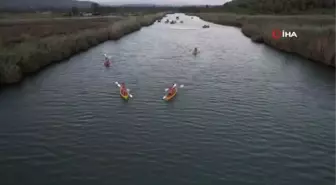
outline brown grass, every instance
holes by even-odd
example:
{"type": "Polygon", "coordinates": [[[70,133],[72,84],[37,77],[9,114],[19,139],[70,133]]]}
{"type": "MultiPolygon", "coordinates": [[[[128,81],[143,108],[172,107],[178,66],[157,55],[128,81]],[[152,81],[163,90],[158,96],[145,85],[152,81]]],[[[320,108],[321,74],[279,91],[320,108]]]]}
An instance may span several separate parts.
{"type": "MultiPolygon", "coordinates": [[[[86,50],[93,46],[110,39],[115,40],[120,38],[126,34],[133,32],[140,29],[144,26],[148,26],[153,23],[158,19],[164,16],[164,13],[155,14],[142,16],[133,16],[117,21],[93,19],[85,20],[88,26],[82,29],[85,24],[81,23],[77,20],[75,22],[67,20],[66,28],[58,28],[60,26],[52,25],[47,29],[51,35],[47,36],[49,34],[29,32],[24,33],[20,31],[14,33],[22,38],[20,43],[15,42],[10,48],[3,44],[0,50],[0,84],[7,84],[19,82],[26,74],[36,72],[51,63],[63,60],[75,54],[86,50]],[[58,30],[50,31],[57,27],[58,30]]],[[[44,24],[27,24],[30,28],[36,25],[46,25],[44,24]]]]}
{"type": "Polygon", "coordinates": [[[38,39],[54,35],[65,34],[70,34],[79,32],[85,30],[95,28],[97,29],[107,27],[111,24],[121,19],[121,17],[116,17],[112,18],[106,18],[84,19],[58,19],[40,20],[18,21],[4,22],[0,22],[0,44],[9,47],[19,43],[31,40],[38,39]]]}
{"type": "Polygon", "coordinates": [[[59,17],[63,17],[64,15],[64,13],[54,13],[56,12],[50,13],[17,13],[19,12],[11,13],[8,12],[4,13],[0,13],[0,20],[3,19],[3,20],[14,19],[20,19],[24,18],[33,19],[47,19],[59,17]]]}
{"type": "Polygon", "coordinates": [[[254,41],[263,42],[273,47],[287,52],[294,53],[309,59],[327,64],[335,67],[335,17],[331,15],[315,15],[311,16],[309,15],[287,16],[263,15],[241,15],[217,13],[203,13],[199,14],[194,14],[204,20],[219,24],[241,27],[243,34],[249,37],[254,41]],[[289,31],[295,31],[298,36],[298,38],[276,40],[272,38],[272,29],[277,29],[289,31]]]}

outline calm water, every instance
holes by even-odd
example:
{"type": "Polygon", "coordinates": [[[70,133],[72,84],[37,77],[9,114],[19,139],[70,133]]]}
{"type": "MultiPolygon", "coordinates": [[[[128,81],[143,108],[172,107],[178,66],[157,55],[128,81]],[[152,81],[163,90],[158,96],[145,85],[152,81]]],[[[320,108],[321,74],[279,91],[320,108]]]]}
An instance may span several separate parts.
{"type": "Polygon", "coordinates": [[[267,185],[333,185],[335,180],[334,173],[335,161],[335,106],[335,77],[333,69],[276,51],[265,46],[252,43],[235,28],[210,24],[211,29],[199,29],[205,22],[181,15],[184,24],[170,25],[159,23],[116,41],[107,42],[74,57],[67,61],[49,68],[37,75],[26,80],[20,86],[4,89],[0,94],[0,185],[12,184],[55,185],[93,184],[98,185],[165,185],[195,184],[208,185],[240,184],[267,185]],[[174,101],[167,103],[161,100],[165,88],[174,82],[185,84],[174,101]],[[124,81],[135,97],[127,103],[120,99],[115,81],[124,81]],[[103,65],[103,53],[107,53],[113,57],[112,68],[106,69],[103,65]],[[201,49],[201,54],[195,57],[191,55],[191,49],[197,46],[201,49]]]}

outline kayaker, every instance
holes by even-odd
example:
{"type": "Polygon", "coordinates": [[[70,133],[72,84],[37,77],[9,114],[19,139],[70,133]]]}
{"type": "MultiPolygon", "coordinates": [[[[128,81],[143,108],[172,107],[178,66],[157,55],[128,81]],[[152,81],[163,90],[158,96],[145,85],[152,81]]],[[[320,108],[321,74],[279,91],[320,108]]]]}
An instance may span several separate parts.
{"type": "Polygon", "coordinates": [[[109,67],[110,66],[110,62],[109,61],[105,61],[104,63],[105,67],[109,67]]]}
{"type": "Polygon", "coordinates": [[[104,65],[107,67],[111,66],[110,65],[110,61],[108,57],[108,56],[105,55],[105,60],[104,65]]]}
{"type": "Polygon", "coordinates": [[[196,54],[198,53],[198,49],[199,48],[195,47],[193,53],[196,54]]]}
{"type": "Polygon", "coordinates": [[[121,83],[121,91],[123,95],[127,95],[126,94],[127,90],[126,92],[126,87],[124,83],[121,83]]]}
{"type": "Polygon", "coordinates": [[[107,55],[105,55],[105,62],[109,62],[109,59],[107,55]]]}
{"type": "Polygon", "coordinates": [[[169,88],[168,92],[168,96],[169,95],[173,94],[174,90],[175,90],[174,85],[173,83],[173,86],[169,88]]]}

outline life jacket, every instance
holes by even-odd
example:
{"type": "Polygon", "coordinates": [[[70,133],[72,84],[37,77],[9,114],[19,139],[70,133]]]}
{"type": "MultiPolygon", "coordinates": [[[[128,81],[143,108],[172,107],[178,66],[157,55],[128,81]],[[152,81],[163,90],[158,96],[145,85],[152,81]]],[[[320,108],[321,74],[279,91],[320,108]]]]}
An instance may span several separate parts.
{"type": "Polygon", "coordinates": [[[123,96],[127,95],[127,93],[126,86],[122,84],[121,87],[121,92],[123,96]]]}
{"type": "Polygon", "coordinates": [[[168,93],[170,95],[174,93],[175,89],[174,87],[170,87],[168,93]]]}
{"type": "Polygon", "coordinates": [[[123,96],[127,95],[127,92],[125,88],[123,88],[121,89],[121,93],[123,96]]]}

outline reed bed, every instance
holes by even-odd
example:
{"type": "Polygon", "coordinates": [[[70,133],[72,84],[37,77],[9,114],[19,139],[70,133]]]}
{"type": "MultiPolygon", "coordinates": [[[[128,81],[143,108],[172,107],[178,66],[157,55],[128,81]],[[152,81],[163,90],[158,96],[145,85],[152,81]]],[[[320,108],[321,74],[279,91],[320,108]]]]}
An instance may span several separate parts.
{"type": "Polygon", "coordinates": [[[305,58],[316,61],[335,67],[335,17],[331,15],[306,15],[286,16],[264,15],[241,15],[235,14],[213,13],[201,13],[195,15],[206,21],[212,22],[218,24],[241,27],[242,29],[242,33],[256,42],[264,43],[275,48],[288,52],[297,54],[305,58]],[[276,39],[272,38],[272,30],[277,29],[289,31],[295,31],[298,37],[296,38],[286,38],[276,39]]]}
{"type": "MultiPolygon", "coordinates": [[[[10,84],[19,82],[27,75],[38,71],[47,65],[67,59],[75,54],[86,50],[107,40],[116,40],[125,35],[141,29],[141,27],[150,25],[165,15],[164,13],[159,13],[157,14],[139,16],[132,16],[115,21],[113,20],[103,21],[91,19],[83,21],[86,22],[96,22],[87,24],[87,29],[82,30],[84,23],[74,26],[71,28],[58,28],[67,30],[63,32],[58,30],[53,31],[51,35],[31,32],[25,32],[30,33],[28,38],[23,38],[20,42],[16,42],[10,46],[3,44],[6,42],[1,41],[0,52],[0,84],[10,84]]],[[[23,32],[15,32],[15,34],[19,35],[23,32]]],[[[54,25],[52,25],[49,29],[53,29],[54,25]]],[[[74,21],[73,24],[77,24],[74,21]]]]}

